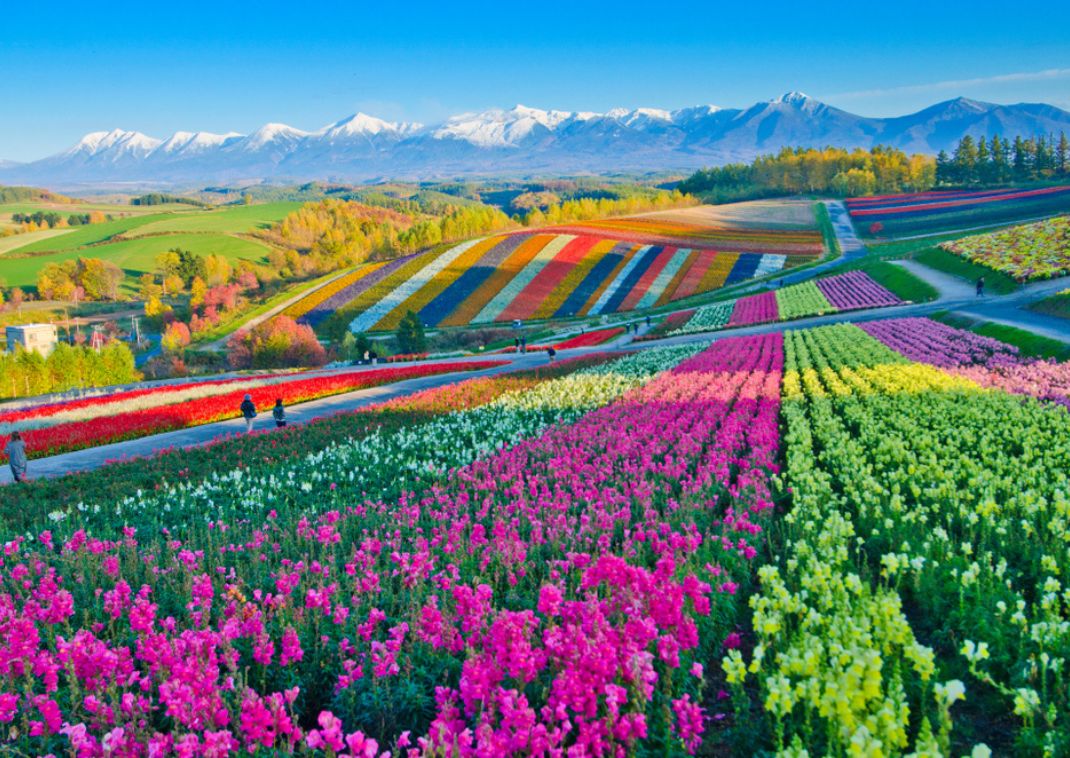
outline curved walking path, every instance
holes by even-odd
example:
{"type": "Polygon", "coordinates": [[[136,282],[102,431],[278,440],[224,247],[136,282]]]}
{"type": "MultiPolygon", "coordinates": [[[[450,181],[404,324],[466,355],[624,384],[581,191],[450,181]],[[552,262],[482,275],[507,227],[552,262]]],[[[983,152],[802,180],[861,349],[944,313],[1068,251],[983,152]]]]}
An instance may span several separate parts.
{"type": "MultiPolygon", "coordinates": [[[[226,436],[246,433],[244,419],[237,418],[32,460],[28,463],[30,478],[53,477],[98,468],[109,463],[132,458],[150,456],[161,451],[202,445],[226,436]]],[[[507,360],[504,365],[476,371],[453,372],[417,378],[318,399],[286,407],[288,425],[298,425],[346,411],[352,411],[373,404],[476,377],[484,377],[546,365],[547,357],[542,353],[529,353],[518,356],[500,355],[449,360],[453,362],[494,359],[507,360]]],[[[275,428],[269,408],[261,408],[254,427],[255,431],[268,431],[275,428]]],[[[0,485],[12,483],[10,467],[5,464],[0,469],[0,485]]],[[[412,364],[400,363],[382,367],[393,368],[412,364]]],[[[431,365],[435,362],[425,361],[419,365],[431,365]]]]}
{"type": "MultiPolygon", "coordinates": [[[[848,322],[862,322],[886,318],[929,315],[938,311],[953,311],[989,321],[1011,325],[1070,343],[1070,322],[1025,310],[1023,306],[1068,287],[1070,280],[1051,280],[1027,285],[1010,294],[976,297],[973,284],[910,260],[893,261],[938,289],[939,298],[929,303],[915,303],[713,331],[633,343],[635,334],[627,333],[605,345],[564,351],[569,357],[610,350],[630,350],[700,342],[848,322]]],[[[442,361],[456,362],[501,359],[508,362],[502,366],[471,372],[455,372],[418,378],[307,402],[287,408],[288,421],[295,425],[424,390],[456,383],[468,378],[492,376],[547,364],[547,356],[542,353],[478,355],[442,361]]],[[[72,472],[90,470],[118,460],[147,456],[163,450],[201,445],[225,436],[245,432],[243,419],[234,419],[30,461],[31,477],[53,477],[72,472]]],[[[865,248],[856,237],[841,203],[828,203],[844,256],[801,273],[800,281],[816,275],[826,268],[866,254],[865,248]],[[843,214],[832,212],[837,205],[843,214]]],[[[273,428],[269,412],[263,412],[256,427],[265,431],[273,428]]],[[[0,484],[11,483],[10,469],[6,465],[0,468],[0,484]]],[[[639,334],[649,331],[644,322],[639,334]]],[[[396,367],[410,364],[391,364],[396,367]]]]}

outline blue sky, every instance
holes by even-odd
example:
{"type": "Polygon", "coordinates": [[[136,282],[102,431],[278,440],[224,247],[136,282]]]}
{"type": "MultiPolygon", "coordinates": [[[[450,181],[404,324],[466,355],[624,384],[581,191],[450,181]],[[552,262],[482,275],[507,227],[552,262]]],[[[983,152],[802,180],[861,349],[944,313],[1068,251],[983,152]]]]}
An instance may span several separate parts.
{"type": "Polygon", "coordinates": [[[250,131],[272,120],[311,130],[360,110],[386,118],[434,122],[454,113],[519,103],[536,107],[602,111],[616,106],[676,108],[701,103],[743,107],[794,89],[864,115],[897,115],[959,95],[998,102],[1045,101],[1070,109],[1070,26],[1055,22],[1055,10],[1022,9],[1022,24],[1014,26],[1012,5],[983,2],[795,3],[765,2],[553,2],[379,2],[128,3],[121,0],[95,5],[49,2],[47,13],[0,25],[0,67],[7,91],[0,112],[0,158],[31,161],[67,147],[88,131],[121,127],[163,138],[175,130],[250,131]]]}

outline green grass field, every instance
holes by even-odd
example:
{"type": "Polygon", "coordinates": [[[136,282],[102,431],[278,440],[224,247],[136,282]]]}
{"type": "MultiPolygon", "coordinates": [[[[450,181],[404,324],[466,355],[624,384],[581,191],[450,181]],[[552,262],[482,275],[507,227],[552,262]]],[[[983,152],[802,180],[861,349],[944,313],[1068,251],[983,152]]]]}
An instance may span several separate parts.
{"type": "MultiPolygon", "coordinates": [[[[127,291],[132,291],[140,274],[151,271],[155,265],[155,255],[172,248],[179,247],[203,255],[222,255],[232,260],[244,259],[263,264],[268,250],[266,246],[250,240],[217,233],[190,233],[128,239],[89,247],[70,249],[26,257],[0,256],[0,276],[9,286],[30,287],[35,286],[38,271],[49,263],[86,257],[95,257],[111,261],[123,268],[127,275],[124,285],[127,291]]],[[[19,249],[20,255],[27,250],[19,249]]]]}
{"type": "MultiPolygon", "coordinates": [[[[1030,305],[1029,308],[1033,311],[1047,315],[1065,319],[1070,319],[1070,294],[1059,293],[1058,293],[1030,305]]],[[[1070,289],[1066,291],[1070,293],[1070,289]]]]}
{"type": "Polygon", "coordinates": [[[77,227],[67,234],[54,238],[44,239],[17,249],[20,254],[68,250],[102,243],[120,234],[124,234],[141,225],[166,218],[169,214],[161,213],[122,218],[108,222],[77,227]]]}
{"type": "Polygon", "coordinates": [[[202,210],[190,210],[138,226],[130,232],[128,236],[141,236],[165,233],[206,232],[227,233],[251,232],[274,224],[303,204],[298,202],[277,202],[257,205],[230,206],[218,209],[202,210]]]}
{"type": "Polygon", "coordinates": [[[934,247],[921,251],[913,256],[915,260],[922,264],[973,283],[983,276],[985,280],[986,291],[995,294],[1008,294],[1017,290],[1020,286],[1011,277],[981,265],[973,263],[961,257],[938,248],[934,247]]]}
{"type": "Polygon", "coordinates": [[[1015,327],[996,323],[986,322],[971,328],[975,333],[996,339],[1018,347],[1023,356],[1037,358],[1053,358],[1057,360],[1065,360],[1070,357],[1070,348],[1065,343],[1015,327]]]}
{"type": "Polygon", "coordinates": [[[0,237],[0,255],[37,242],[43,240],[54,238],[75,231],[71,228],[65,228],[63,229],[47,229],[8,236],[4,237],[0,237]]]}
{"type": "Polygon", "coordinates": [[[939,292],[931,285],[905,269],[888,262],[878,260],[865,263],[857,268],[868,274],[878,283],[903,300],[915,302],[928,302],[934,300],[939,296],[939,292]]]}

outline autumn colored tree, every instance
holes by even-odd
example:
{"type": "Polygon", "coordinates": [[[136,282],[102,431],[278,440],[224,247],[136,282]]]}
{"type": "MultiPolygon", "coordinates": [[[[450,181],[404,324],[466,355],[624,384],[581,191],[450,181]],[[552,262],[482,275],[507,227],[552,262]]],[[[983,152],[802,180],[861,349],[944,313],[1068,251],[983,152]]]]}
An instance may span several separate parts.
{"type": "Polygon", "coordinates": [[[270,368],[320,366],[327,362],[326,352],[309,326],[297,323],[289,317],[278,316],[249,330],[235,333],[228,342],[228,364],[233,368],[270,368]]]}
{"type": "Polygon", "coordinates": [[[191,340],[191,333],[189,327],[184,323],[180,321],[173,321],[167,325],[161,338],[161,345],[164,350],[172,353],[180,351],[190,344],[191,340]]]}

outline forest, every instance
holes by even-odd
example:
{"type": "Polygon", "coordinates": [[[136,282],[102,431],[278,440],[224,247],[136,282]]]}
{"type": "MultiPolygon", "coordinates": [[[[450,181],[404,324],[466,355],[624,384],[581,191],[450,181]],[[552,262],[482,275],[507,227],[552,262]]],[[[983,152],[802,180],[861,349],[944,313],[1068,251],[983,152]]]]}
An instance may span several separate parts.
{"type": "Polygon", "coordinates": [[[920,154],[909,155],[895,148],[876,146],[871,149],[815,148],[784,148],[776,154],[760,156],[750,164],[738,163],[700,170],[676,186],[681,193],[696,195],[708,202],[721,202],[797,194],[831,194],[846,197],[903,192],[915,192],[931,189],[936,182],[936,162],[932,157],[920,154]]]}
{"type": "Polygon", "coordinates": [[[936,158],[936,181],[938,185],[955,186],[1003,186],[1009,184],[1060,180],[1070,176],[1070,144],[1065,132],[1058,136],[1027,138],[1017,136],[1011,139],[994,135],[990,138],[967,135],[960,140],[950,156],[942,150],[936,158]]]}

